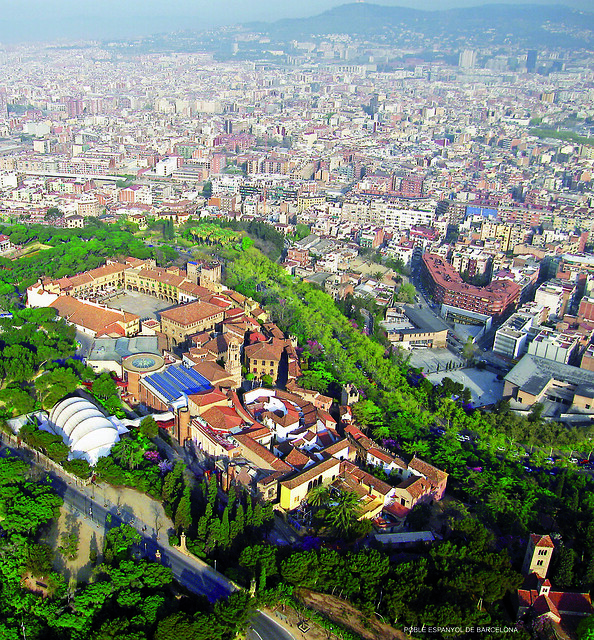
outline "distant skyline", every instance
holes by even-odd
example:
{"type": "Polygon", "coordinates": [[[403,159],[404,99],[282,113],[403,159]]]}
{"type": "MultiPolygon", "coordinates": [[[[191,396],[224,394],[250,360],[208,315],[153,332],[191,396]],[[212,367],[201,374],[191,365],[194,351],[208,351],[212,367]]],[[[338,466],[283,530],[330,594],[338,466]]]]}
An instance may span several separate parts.
{"type": "MultiPolygon", "coordinates": [[[[219,26],[256,21],[272,22],[284,18],[298,18],[312,16],[334,7],[348,3],[341,0],[302,0],[298,3],[274,0],[220,0],[216,4],[209,0],[109,0],[0,0],[0,44],[28,41],[47,41],[59,39],[81,39],[128,38],[185,29],[197,30],[219,26]]],[[[482,4],[519,4],[510,0],[495,0],[491,2],[478,2],[471,0],[386,0],[368,3],[390,6],[400,6],[428,10],[478,6],[482,4]]],[[[532,0],[524,0],[523,4],[562,4],[572,8],[592,12],[592,0],[532,0]]]]}

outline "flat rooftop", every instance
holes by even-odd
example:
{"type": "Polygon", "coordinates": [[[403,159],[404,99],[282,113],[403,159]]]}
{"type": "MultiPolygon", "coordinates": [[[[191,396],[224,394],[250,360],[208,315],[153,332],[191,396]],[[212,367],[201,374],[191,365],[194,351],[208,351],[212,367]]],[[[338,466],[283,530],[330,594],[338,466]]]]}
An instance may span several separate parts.
{"type": "Polygon", "coordinates": [[[594,396],[594,373],[574,366],[568,365],[526,353],[522,358],[505,377],[506,381],[518,386],[521,390],[536,396],[540,394],[547,384],[553,379],[576,387],[576,393],[594,396]]]}

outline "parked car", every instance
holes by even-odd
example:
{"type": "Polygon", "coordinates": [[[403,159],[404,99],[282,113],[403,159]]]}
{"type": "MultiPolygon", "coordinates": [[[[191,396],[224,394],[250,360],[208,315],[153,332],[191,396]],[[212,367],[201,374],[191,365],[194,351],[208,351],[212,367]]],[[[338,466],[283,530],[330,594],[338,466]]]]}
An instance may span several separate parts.
{"type": "Polygon", "coordinates": [[[569,462],[573,464],[577,464],[578,463],[578,459],[574,457],[572,457],[568,459],[569,462]]]}

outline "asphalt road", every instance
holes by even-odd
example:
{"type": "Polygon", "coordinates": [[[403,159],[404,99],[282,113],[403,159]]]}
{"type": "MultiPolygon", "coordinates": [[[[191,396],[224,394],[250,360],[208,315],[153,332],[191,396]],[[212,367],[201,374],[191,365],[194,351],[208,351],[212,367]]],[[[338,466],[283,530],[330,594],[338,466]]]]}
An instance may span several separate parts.
{"type": "Polygon", "coordinates": [[[252,619],[252,624],[248,631],[247,636],[250,640],[294,640],[294,636],[288,631],[277,623],[269,616],[259,611],[252,619]]]}
{"type": "Polygon", "coordinates": [[[211,601],[227,596],[236,589],[223,575],[216,572],[210,567],[199,563],[169,546],[166,540],[167,532],[160,533],[149,525],[136,519],[133,514],[120,510],[114,505],[102,502],[99,497],[93,498],[90,490],[86,491],[82,490],[50,472],[50,476],[53,487],[69,506],[72,512],[82,518],[88,519],[100,526],[109,529],[124,523],[132,526],[141,534],[142,538],[137,550],[144,557],[155,560],[158,550],[161,555],[160,563],[171,568],[174,576],[178,582],[196,594],[205,595],[211,601]]]}

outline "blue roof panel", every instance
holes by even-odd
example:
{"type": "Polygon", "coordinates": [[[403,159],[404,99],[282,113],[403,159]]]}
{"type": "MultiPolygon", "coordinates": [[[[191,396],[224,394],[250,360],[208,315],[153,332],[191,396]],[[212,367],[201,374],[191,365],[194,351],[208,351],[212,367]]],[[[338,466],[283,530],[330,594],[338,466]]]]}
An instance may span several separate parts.
{"type": "Polygon", "coordinates": [[[207,391],[213,388],[210,382],[203,376],[192,369],[189,369],[181,365],[169,366],[164,372],[154,373],[146,377],[147,381],[169,401],[174,401],[184,394],[189,395],[202,392],[207,391]]]}

